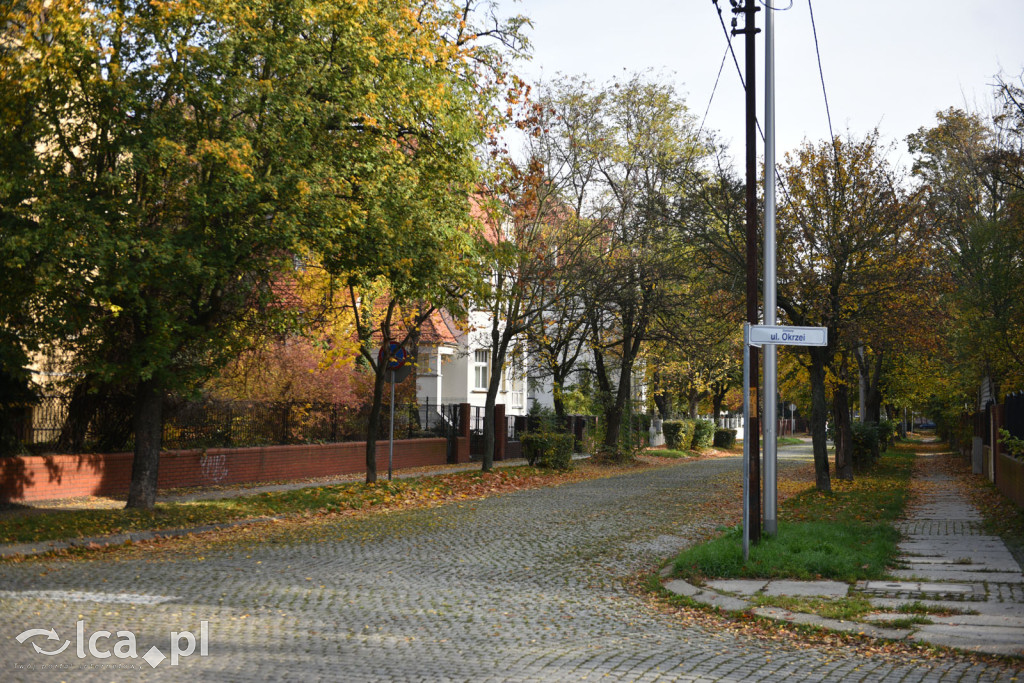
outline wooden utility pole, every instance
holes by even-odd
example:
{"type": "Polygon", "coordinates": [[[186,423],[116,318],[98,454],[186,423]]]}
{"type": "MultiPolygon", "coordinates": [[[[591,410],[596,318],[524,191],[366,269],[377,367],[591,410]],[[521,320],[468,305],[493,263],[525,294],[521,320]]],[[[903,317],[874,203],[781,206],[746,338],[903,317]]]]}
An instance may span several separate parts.
{"type": "MultiPolygon", "coordinates": [[[[757,203],[756,189],[757,175],[757,141],[755,73],[756,64],[755,37],[759,31],[756,27],[755,17],[760,8],[755,0],[748,0],[741,6],[733,2],[734,14],[744,13],[744,29],[733,28],[733,34],[743,34],[745,38],[746,104],[746,309],[748,322],[752,325],[758,325],[758,279],[757,258],[758,254],[757,203]]],[[[760,474],[759,420],[758,397],[759,376],[758,367],[759,352],[754,346],[750,351],[750,384],[753,394],[750,398],[750,424],[748,432],[751,442],[749,446],[748,494],[750,498],[750,518],[758,521],[751,525],[750,542],[758,543],[761,535],[760,474]]]]}

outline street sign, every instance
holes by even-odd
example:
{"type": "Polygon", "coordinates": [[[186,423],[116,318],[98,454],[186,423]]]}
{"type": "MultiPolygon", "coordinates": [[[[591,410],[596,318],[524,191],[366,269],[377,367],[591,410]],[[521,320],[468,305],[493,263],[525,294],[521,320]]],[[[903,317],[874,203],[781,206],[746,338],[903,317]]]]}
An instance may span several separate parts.
{"type": "MultiPolygon", "coordinates": [[[[760,520],[751,520],[750,481],[750,466],[752,454],[750,447],[751,439],[757,440],[757,435],[750,434],[750,423],[757,411],[757,397],[751,395],[750,347],[786,345],[799,346],[826,346],[828,336],[826,327],[805,327],[744,324],[743,365],[743,393],[744,397],[743,416],[743,524],[742,546],[744,563],[749,560],[750,531],[752,523],[760,524],[760,520]]],[[[777,493],[774,475],[765,478],[765,500],[776,500],[777,493]]],[[[774,450],[765,449],[766,472],[769,464],[774,472],[774,450]]],[[[768,528],[769,517],[766,513],[766,528],[774,536],[774,528],[768,528]]]]}
{"type": "Polygon", "coordinates": [[[411,364],[406,363],[400,368],[394,370],[390,369],[386,370],[387,381],[395,383],[401,383],[411,375],[414,368],[411,364]]]}
{"type": "Polygon", "coordinates": [[[393,476],[394,421],[395,401],[395,384],[403,381],[412,374],[413,368],[412,364],[407,364],[408,354],[402,345],[396,342],[391,342],[385,347],[381,347],[378,356],[378,364],[386,364],[386,374],[391,386],[390,417],[389,444],[388,471],[388,480],[391,481],[393,476]]]}
{"type": "Polygon", "coordinates": [[[749,327],[749,342],[752,346],[775,345],[808,346],[827,346],[827,327],[803,327],[758,325],[749,327]]]}
{"type": "Polygon", "coordinates": [[[378,363],[387,363],[387,369],[392,371],[400,369],[405,365],[407,358],[407,354],[404,348],[398,342],[390,342],[387,347],[381,347],[378,356],[378,363]]]}

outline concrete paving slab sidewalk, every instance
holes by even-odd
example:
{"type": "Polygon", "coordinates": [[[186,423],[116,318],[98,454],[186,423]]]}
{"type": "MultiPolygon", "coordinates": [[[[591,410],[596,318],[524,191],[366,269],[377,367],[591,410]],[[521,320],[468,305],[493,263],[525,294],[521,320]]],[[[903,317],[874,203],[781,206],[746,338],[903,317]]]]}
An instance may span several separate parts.
{"type": "MultiPolygon", "coordinates": [[[[664,584],[667,590],[728,611],[746,611],[771,619],[894,640],[906,640],[994,655],[1024,656],[1024,571],[999,537],[984,534],[981,514],[956,488],[954,479],[935,466],[916,467],[914,477],[928,483],[916,504],[896,526],[906,539],[900,544],[900,568],[890,572],[895,580],[862,581],[852,586],[841,582],[816,581],[714,580],[702,588],[677,579],[664,584]],[[852,593],[865,595],[877,610],[854,621],[842,621],[771,607],[754,607],[754,596],[842,597],[852,593]],[[918,614],[930,623],[909,625],[905,628],[888,628],[885,623],[905,622],[912,614],[900,609],[913,604],[937,613],[918,614]]],[[[918,458],[938,458],[942,455],[918,454],[918,458]]]]}

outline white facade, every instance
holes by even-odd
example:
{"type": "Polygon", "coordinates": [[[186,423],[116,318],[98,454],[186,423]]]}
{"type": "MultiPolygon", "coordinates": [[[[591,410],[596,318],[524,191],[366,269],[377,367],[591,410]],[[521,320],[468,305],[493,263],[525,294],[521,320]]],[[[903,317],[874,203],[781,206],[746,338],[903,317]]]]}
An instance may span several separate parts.
{"type": "MultiPolygon", "coordinates": [[[[489,343],[490,315],[482,310],[470,314],[468,330],[455,325],[444,315],[448,339],[421,346],[419,352],[419,366],[417,370],[417,398],[432,405],[465,403],[482,408],[486,402],[487,386],[492,372],[489,343]]],[[[527,373],[529,360],[524,350],[510,349],[496,399],[496,404],[504,404],[506,415],[525,415],[529,409],[527,398],[527,373]]]]}

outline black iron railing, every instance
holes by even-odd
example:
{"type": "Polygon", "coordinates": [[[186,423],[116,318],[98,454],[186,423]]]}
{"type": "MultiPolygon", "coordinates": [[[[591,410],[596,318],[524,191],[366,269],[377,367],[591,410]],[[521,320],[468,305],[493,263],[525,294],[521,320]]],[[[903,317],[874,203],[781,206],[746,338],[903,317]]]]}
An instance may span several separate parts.
{"type": "MultiPolygon", "coordinates": [[[[163,448],[178,449],[345,442],[366,440],[369,407],[327,403],[295,401],[277,402],[222,401],[169,401],[164,407],[163,448]]],[[[69,398],[61,396],[43,397],[19,416],[18,434],[23,447],[32,452],[44,453],[130,450],[133,446],[130,408],[102,405],[83,410],[73,407],[69,398]]],[[[449,437],[458,432],[460,414],[457,405],[418,403],[395,405],[395,439],[449,437]]],[[[377,432],[377,439],[388,439],[390,427],[390,406],[385,402],[377,432]]]]}

